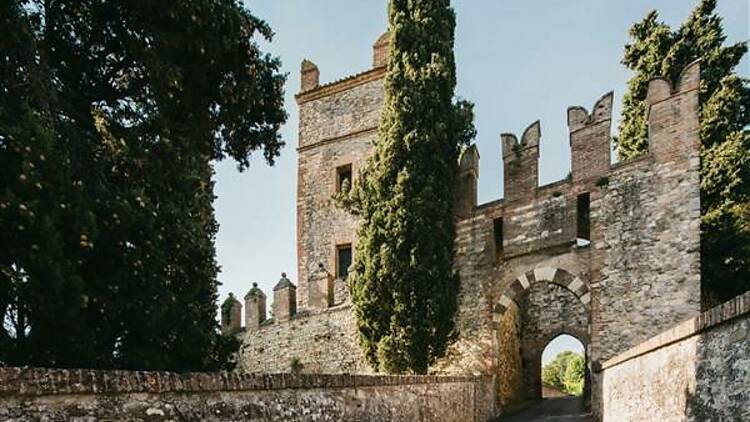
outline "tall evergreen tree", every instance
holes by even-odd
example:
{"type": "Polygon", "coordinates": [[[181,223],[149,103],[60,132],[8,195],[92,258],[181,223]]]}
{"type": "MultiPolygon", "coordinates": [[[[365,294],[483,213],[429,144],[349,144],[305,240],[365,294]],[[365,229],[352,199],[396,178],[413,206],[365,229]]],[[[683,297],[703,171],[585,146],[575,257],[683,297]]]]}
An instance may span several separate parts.
{"type": "Polygon", "coordinates": [[[277,131],[286,118],[282,103],[284,76],[279,73],[280,61],[261,52],[253,36],[273,37],[269,27],[234,0],[206,0],[153,2],[84,0],[73,2],[14,0],[3,4],[2,30],[15,36],[3,41],[2,86],[11,92],[0,104],[0,161],[5,172],[0,189],[0,290],[0,312],[11,323],[22,310],[23,331],[9,323],[0,330],[0,339],[13,347],[2,349],[0,359],[11,364],[186,370],[222,368],[233,341],[218,335],[216,318],[217,272],[214,243],[217,226],[213,211],[213,161],[229,157],[237,161],[241,170],[248,166],[250,153],[260,149],[271,164],[282,146],[277,131]],[[45,233],[42,240],[31,244],[30,228],[45,233]],[[38,165],[41,154],[55,164],[38,165]],[[37,178],[42,188],[33,192],[37,178]],[[47,147],[48,155],[36,152],[47,147]]]}
{"type": "Polygon", "coordinates": [[[620,157],[627,159],[647,151],[648,141],[645,98],[649,79],[655,76],[666,76],[675,81],[684,67],[695,59],[701,59],[702,79],[700,89],[702,235],[701,257],[704,306],[714,305],[750,289],[750,81],[735,74],[735,69],[747,51],[747,42],[741,42],[727,46],[721,18],[716,11],[716,0],[703,0],[676,32],[659,20],[656,11],[649,13],[643,21],[634,25],[630,32],[632,42],[626,46],[623,63],[634,72],[623,100],[623,118],[620,124],[617,148],[620,157]]]}
{"type": "Polygon", "coordinates": [[[472,105],[464,102],[454,102],[455,77],[454,46],[455,16],[448,0],[392,0],[389,5],[391,44],[385,88],[385,102],[378,136],[372,155],[347,196],[343,200],[353,212],[361,217],[353,266],[349,284],[364,353],[375,369],[385,372],[400,373],[406,372],[425,373],[433,360],[444,353],[454,329],[453,317],[457,306],[458,278],[452,267],[454,234],[453,207],[454,180],[460,151],[474,136],[472,105]]]}

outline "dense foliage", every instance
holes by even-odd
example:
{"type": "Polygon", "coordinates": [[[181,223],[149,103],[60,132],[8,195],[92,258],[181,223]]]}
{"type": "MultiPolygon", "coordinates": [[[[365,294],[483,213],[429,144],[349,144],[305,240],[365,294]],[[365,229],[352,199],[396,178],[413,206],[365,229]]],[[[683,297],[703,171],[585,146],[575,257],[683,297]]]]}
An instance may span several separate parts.
{"type": "Polygon", "coordinates": [[[213,211],[212,161],[230,157],[244,170],[253,151],[260,150],[271,164],[282,146],[277,130],[287,117],[281,104],[285,77],[279,73],[279,61],[261,52],[252,37],[272,38],[271,29],[234,0],[166,0],[157,2],[84,0],[69,2],[11,0],[0,4],[0,203],[0,362],[13,365],[190,370],[225,368],[236,340],[219,336],[216,323],[217,270],[214,242],[217,226],[213,211]]]}
{"type": "Polygon", "coordinates": [[[746,41],[727,46],[721,19],[716,12],[716,0],[703,0],[676,32],[660,20],[655,10],[630,29],[631,43],[626,46],[623,63],[634,72],[623,101],[623,119],[620,124],[617,148],[620,157],[627,159],[645,152],[648,147],[645,97],[649,79],[655,76],[667,76],[675,82],[681,72],[692,60],[701,59],[700,114],[701,133],[702,271],[704,301],[707,306],[726,300],[750,288],[750,82],[733,72],[747,51],[746,41]]]}
{"type": "Polygon", "coordinates": [[[577,353],[570,351],[565,351],[558,354],[555,358],[542,368],[542,380],[544,384],[569,394],[579,396],[583,394],[585,361],[583,356],[577,353]]]}
{"type": "Polygon", "coordinates": [[[412,372],[425,373],[433,359],[444,354],[454,330],[454,314],[457,307],[458,279],[452,267],[454,234],[453,207],[454,182],[460,152],[474,136],[472,105],[453,101],[456,81],[453,49],[456,18],[448,0],[391,0],[389,7],[391,45],[386,82],[386,97],[378,136],[371,158],[355,180],[351,190],[342,200],[361,220],[349,284],[365,356],[376,370],[394,373],[412,372]]]}

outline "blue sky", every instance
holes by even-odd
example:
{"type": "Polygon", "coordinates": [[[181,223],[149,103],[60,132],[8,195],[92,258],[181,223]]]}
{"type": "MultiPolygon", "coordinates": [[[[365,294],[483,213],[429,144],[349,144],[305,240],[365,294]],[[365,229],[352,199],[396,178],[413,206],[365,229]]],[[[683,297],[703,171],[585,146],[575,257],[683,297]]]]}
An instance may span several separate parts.
{"type": "MultiPolygon", "coordinates": [[[[673,26],[680,25],[698,0],[645,1],[641,0],[544,0],[453,0],[457,16],[456,51],[458,81],[457,94],[475,103],[478,148],[480,153],[479,201],[486,202],[502,197],[502,173],[499,136],[501,132],[519,133],[534,120],[541,119],[540,185],[564,178],[571,168],[565,112],[568,106],[581,105],[589,109],[602,94],[614,89],[616,104],[620,102],[629,74],[620,61],[629,26],[653,9],[659,10],[661,18],[673,26]]],[[[283,270],[296,283],[295,209],[298,112],[293,97],[299,89],[299,65],[307,57],[320,67],[322,84],[370,68],[372,57],[371,45],[387,27],[386,0],[246,0],[245,4],[257,16],[267,21],[277,34],[272,43],[263,45],[265,50],[280,57],[289,76],[286,91],[286,103],[289,119],[281,134],[287,144],[274,167],[268,167],[258,154],[247,172],[237,173],[234,163],[227,161],[216,165],[216,212],[220,227],[217,239],[218,261],[222,268],[219,279],[223,284],[219,289],[222,300],[230,291],[242,297],[255,281],[268,295],[283,270]]],[[[748,0],[718,0],[730,42],[750,39],[748,0]]],[[[746,58],[739,72],[750,76],[749,65],[746,58]]]]}

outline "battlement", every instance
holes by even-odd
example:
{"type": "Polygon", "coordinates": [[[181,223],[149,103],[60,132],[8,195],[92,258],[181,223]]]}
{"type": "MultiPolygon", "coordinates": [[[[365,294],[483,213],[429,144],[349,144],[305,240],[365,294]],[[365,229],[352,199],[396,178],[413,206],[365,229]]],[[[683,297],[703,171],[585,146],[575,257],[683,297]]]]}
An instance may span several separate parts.
{"type": "Polygon", "coordinates": [[[647,94],[647,107],[649,142],[649,150],[657,160],[664,162],[680,161],[686,157],[697,160],[700,142],[699,135],[699,97],[697,93],[700,85],[700,61],[695,61],[682,70],[674,85],[665,78],[654,78],[649,83],[647,94]]]}
{"type": "Polygon", "coordinates": [[[305,317],[331,309],[338,308],[350,302],[343,279],[335,279],[331,273],[327,271],[323,264],[319,262],[317,271],[310,272],[306,292],[308,296],[305,308],[297,309],[297,286],[288,279],[286,273],[282,273],[280,279],[273,289],[272,318],[267,318],[266,299],[265,293],[259,288],[257,283],[253,283],[251,288],[245,296],[245,323],[243,328],[241,316],[243,306],[235,297],[234,293],[230,293],[222,306],[222,328],[225,333],[233,333],[240,332],[244,327],[245,331],[255,331],[267,326],[305,317]]]}
{"type": "Polygon", "coordinates": [[[521,138],[520,143],[515,134],[509,133],[505,133],[501,134],[503,159],[513,160],[519,158],[523,151],[530,149],[538,149],[541,136],[541,127],[539,119],[525,129],[521,138]]]}
{"type": "Polygon", "coordinates": [[[376,41],[373,46],[373,65],[371,69],[334,81],[320,85],[320,72],[318,66],[308,59],[304,59],[301,65],[301,90],[295,97],[298,104],[301,105],[305,103],[349,90],[355,87],[384,77],[386,70],[391,38],[389,32],[384,32],[376,41]]]}
{"type": "Polygon", "coordinates": [[[536,121],[526,128],[520,140],[513,134],[507,133],[501,134],[504,175],[504,198],[508,201],[513,201],[533,193],[538,185],[538,172],[539,144],[541,137],[541,127],[540,122],[536,121]]]}
{"type": "Polygon", "coordinates": [[[603,95],[595,104],[590,114],[583,106],[570,106],[567,111],[569,129],[571,133],[590,125],[606,121],[611,119],[614,93],[612,91],[603,95]]]}

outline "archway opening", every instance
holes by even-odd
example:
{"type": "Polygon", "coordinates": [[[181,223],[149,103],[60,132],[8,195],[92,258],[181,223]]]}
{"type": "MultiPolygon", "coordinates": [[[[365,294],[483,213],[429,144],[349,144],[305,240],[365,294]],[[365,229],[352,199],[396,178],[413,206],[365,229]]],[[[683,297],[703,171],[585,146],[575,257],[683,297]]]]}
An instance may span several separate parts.
{"type": "MultiPolygon", "coordinates": [[[[587,403],[590,392],[590,375],[585,366],[589,340],[590,324],[589,293],[587,284],[578,277],[558,268],[544,267],[526,272],[512,283],[499,299],[494,309],[497,326],[498,358],[498,394],[501,404],[507,408],[543,399],[542,356],[548,345],[552,343],[550,350],[556,350],[559,342],[568,343],[570,348],[584,357],[584,377],[582,391],[583,403],[587,403]],[[565,337],[555,339],[565,333],[575,341],[565,337]]],[[[573,397],[568,403],[580,402],[573,397]]]]}
{"type": "Polygon", "coordinates": [[[584,344],[576,337],[562,333],[547,343],[540,357],[542,369],[541,374],[542,398],[573,397],[571,396],[583,397],[586,387],[586,353],[584,344]]]}

